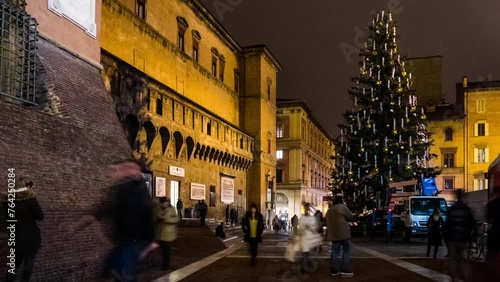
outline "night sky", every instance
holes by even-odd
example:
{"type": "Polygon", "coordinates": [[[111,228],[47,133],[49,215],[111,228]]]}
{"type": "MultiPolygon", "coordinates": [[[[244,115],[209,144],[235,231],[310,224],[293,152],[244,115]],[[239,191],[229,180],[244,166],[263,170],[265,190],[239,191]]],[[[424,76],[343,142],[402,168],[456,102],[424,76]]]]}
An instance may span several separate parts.
{"type": "Polygon", "coordinates": [[[490,80],[500,80],[500,0],[467,1],[463,0],[417,0],[336,0],[297,1],[285,0],[200,0],[241,46],[265,44],[284,68],[278,75],[278,97],[304,99],[327,131],[334,136],[338,135],[337,124],[343,121],[341,114],[352,105],[346,91],[352,86],[351,78],[359,75],[359,52],[354,52],[349,56],[344,54],[340,46],[351,48],[361,47],[362,41],[356,38],[357,30],[364,30],[366,23],[372,20],[370,12],[390,8],[393,12],[393,19],[397,21],[399,37],[399,50],[401,54],[415,57],[443,55],[443,90],[449,102],[455,102],[455,84],[461,81],[462,76],[469,76],[469,81],[490,80]]]}

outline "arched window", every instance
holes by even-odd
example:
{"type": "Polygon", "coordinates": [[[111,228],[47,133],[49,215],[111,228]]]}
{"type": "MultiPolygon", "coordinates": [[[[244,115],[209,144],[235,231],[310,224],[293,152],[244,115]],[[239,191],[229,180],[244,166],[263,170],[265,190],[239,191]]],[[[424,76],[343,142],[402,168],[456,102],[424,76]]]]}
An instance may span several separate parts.
{"type": "Polygon", "coordinates": [[[452,141],[453,139],[453,130],[451,128],[447,128],[445,131],[445,141],[452,141]]]}
{"type": "Polygon", "coordinates": [[[183,52],[185,51],[185,47],[184,49],[185,43],[185,33],[189,26],[189,25],[186,19],[183,17],[178,16],[177,18],[178,28],[178,37],[177,44],[179,49],[183,52]]]}

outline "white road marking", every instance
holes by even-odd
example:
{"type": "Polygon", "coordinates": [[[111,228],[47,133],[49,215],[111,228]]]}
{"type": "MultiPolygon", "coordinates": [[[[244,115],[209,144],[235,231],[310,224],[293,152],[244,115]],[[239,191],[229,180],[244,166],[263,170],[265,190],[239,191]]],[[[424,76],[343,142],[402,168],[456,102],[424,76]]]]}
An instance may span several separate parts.
{"type": "Polygon", "coordinates": [[[234,237],[227,238],[221,241],[223,241],[224,242],[235,239],[236,238],[238,238],[238,236],[232,236],[234,237]]]}
{"type": "Polygon", "coordinates": [[[389,262],[403,268],[423,276],[435,281],[444,282],[452,282],[451,278],[447,275],[425,268],[418,265],[407,262],[402,260],[398,258],[389,256],[366,247],[363,247],[353,244],[353,247],[358,249],[377,258],[379,258],[389,262]]]}
{"type": "Polygon", "coordinates": [[[179,281],[183,279],[201,269],[227,256],[241,248],[244,244],[240,244],[228,248],[215,254],[200,260],[182,268],[174,271],[153,281],[154,282],[174,282],[179,281]]]}

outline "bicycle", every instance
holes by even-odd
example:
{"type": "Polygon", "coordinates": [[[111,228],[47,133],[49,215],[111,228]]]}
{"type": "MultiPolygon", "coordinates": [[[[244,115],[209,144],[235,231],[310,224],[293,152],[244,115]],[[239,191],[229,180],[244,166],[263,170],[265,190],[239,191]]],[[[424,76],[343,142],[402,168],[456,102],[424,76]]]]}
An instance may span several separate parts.
{"type": "Polygon", "coordinates": [[[467,245],[467,260],[472,261],[470,262],[475,262],[479,260],[485,260],[486,256],[487,248],[487,239],[488,223],[482,223],[479,227],[472,231],[472,238],[471,242],[467,245]]]}

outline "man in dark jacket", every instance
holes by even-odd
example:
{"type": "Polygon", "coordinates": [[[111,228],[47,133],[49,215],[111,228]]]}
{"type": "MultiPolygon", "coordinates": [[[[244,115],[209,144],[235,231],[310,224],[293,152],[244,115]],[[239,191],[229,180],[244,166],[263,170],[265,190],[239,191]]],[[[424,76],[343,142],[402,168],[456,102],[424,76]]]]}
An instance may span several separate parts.
{"type": "Polygon", "coordinates": [[[22,281],[30,281],[34,265],[35,258],[38,250],[41,244],[41,238],[40,231],[36,221],[43,220],[44,214],[37,201],[35,192],[31,189],[33,185],[33,181],[20,179],[18,181],[18,189],[10,189],[9,194],[3,206],[9,220],[18,220],[14,223],[8,223],[7,226],[13,226],[15,233],[15,245],[9,245],[9,250],[13,248],[14,252],[8,255],[14,255],[15,262],[13,267],[8,263],[7,282],[11,282],[15,281],[15,275],[22,262],[23,266],[22,281]],[[11,213],[14,217],[9,216],[11,213]]]}
{"type": "Polygon", "coordinates": [[[179,218],[179,220],[182,220],[182,216],[183,204],[182,200],[179,198],[176,204],[177,211],[179,218]]]}
{"type": "Polygon", "coordinates": [[[199,208],[198,206],[200,217],[200,222],[201,226],[204,226],[205,224],[205,219],[208,211],[208,207],[205,202],[206,201],[202,200],[201,201],[199,204],[199,208]]]}
{"type": "Polygon", "coordinates": [[[459,189],[456,192],[457,200],[455,204],[449,209],[444,228],[444,237],[450,257],[449,267],[450,269],[450,275],[453,281],[457,281],[458,277],[458,271],[462,269],[465,277],[465,281],[469,281],[470,277],[470,271],[467,264],[464,263],[464,258],[466,246],[472,239],[472,232],[475,227],[475,221],[471,209],[462,201],[463,190],[459,189]]]}

